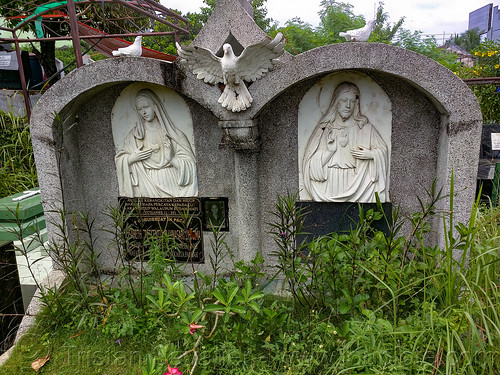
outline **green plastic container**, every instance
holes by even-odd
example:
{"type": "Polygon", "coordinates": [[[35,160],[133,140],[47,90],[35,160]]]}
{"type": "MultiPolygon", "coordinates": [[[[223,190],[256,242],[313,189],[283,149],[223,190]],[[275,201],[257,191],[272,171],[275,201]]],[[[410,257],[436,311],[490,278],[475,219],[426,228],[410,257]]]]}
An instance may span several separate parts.
{"type": "MultiPolygon", "coordinates": [[[[19,201],[14,201],[13,198],[21,197],[24,193],[22,192],[0,199],[0,241],[11,241],[18,240],[20,234],[24,238],[32,234],[45,228],[46,225],[42,207],[40,194],[31,196],[19,201]]],[[[29,191],[35,191],[39,188],[34,188],[29,191]]]]}

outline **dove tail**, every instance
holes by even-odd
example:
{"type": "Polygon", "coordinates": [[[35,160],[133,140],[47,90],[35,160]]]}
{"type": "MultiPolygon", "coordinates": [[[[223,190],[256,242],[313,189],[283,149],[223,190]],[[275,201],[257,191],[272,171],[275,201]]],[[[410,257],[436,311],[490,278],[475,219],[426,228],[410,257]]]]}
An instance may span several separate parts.
{"type": "Polygon", "coordinates": [[[227,84],[225,88],[218,101],[223,107],[228,109],[234,112],[239,112],[246,109],[250,107],[253,100],[245,84],[243,83],[237,85],[231,85],[227,84]]]}
{"type": "Polygon", "coordinates": [[[339,35],[339,36],[344,38],[347,40],[345,41],[350,41],[351,39],[351,38],[350,34],[344,32],[340,32],[339,35]]]}

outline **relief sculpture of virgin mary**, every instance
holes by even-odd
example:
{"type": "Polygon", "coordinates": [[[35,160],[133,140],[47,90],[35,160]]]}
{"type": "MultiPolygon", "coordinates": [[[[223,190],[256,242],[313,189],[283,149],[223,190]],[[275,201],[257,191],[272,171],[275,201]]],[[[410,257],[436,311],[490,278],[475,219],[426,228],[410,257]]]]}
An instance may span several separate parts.
{"type": "Polygon", "coordinates": [[[153,198],[170,197],[187,197],[196,196],[198,192],[196,162],[195,155],[187,135],[175,125],[158,96],[150,89],[142,89],[135,94],[135,103],[136,121],[117,149],[115,160],[118,178],[119,194],[123,197],[149,197],[153,198]]]}

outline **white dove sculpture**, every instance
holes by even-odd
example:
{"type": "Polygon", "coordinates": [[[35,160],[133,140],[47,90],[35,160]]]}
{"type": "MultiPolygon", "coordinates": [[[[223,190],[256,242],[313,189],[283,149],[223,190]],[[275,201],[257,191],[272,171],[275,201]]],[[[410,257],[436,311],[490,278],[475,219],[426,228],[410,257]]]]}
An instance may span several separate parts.
{"type": "Polygon", "coordinates": [[[368,40],[377,20],[375,19],[368,21],[364,27],[357,29],[353,30],[349,30],[345,32],[340,32],[339,35],[340,37],[344,37],[347,41],[351,41],[364,42],[368,40]]]}
{"type": "Polygon", "coordinates": [[[234,112],[240,112],[250,107],[253,99],[248,90],[245,82],[252,82],[262,77],[277,63],[284,50],[283,35],[279,32],[271,42],[267,39],[244,49],[240,56],[236,56],[230,44],[223,44],[224,55],[221,59],[209,50],[201,47],[182,46],[177,43],[177,48],[181,63],[187,66],[197,78],[202,80],[206,83],[213,84],[223,83],[225,87],[218,101],[223,107],[234,112]]]}
{"type": "Polygon", "coordinates": [[[138,35],[140,36],[137,36],[132,44],[126,47],[122,47],[117,50],[112,51],[113,56],[121,56],[134,57],[138,57],[142,55],[142,36],[138,35]]]}

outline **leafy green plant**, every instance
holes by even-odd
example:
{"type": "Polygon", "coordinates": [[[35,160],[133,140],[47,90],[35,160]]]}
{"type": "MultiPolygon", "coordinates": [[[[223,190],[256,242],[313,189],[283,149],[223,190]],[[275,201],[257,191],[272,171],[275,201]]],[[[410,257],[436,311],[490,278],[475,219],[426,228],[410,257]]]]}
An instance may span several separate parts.
{"type": "Polygon", "coordinates": [[[293,194],[287,193],[284,197],[278,196],[274,211],[272,212],[276,221],[269,223],[273,237],[278,248],[270,254],[277,258],[277,272],[283,275],[289,287],[290,292],[293,296],[295,301],[304,306],[313,307],[314,303],[311,292],[308,287],[308,281],[311,276],[308,265],[308,258],[304,251],[308,245],[305,241],[299,242],[299,236],[305,234],[303,228],[306,213],[304,209],[296,206],[298,193],[293,194]]]}
{"type": "Polygon", "coordinates": [[[21,117],[15,116],[12,107],[10,112],[6,112],[0,111],[0,197],[11,195],[37,186],[38,182],[28,122],[26,117],[21,117]]]}
{"type": "MultiPolygon", "coordinates": [[[[92,220],[80,214],[65,216],[66,227],[74,232],[60,237],[59,246],[67,246],[64,260],[71,279],[59,290],[46,290],[44,302],[49,305],[39,320],[50,333],[36,335],[28,344],[54,356],[47,364],[47,373],[63,367],[53,348],[66,346],[65,341],[96,337],[118,346],[130,342],[142,342],[140,359],[132,364],[130,374],[161,374],[179,370],[186,374],[325,374],[348,373],[401,374],[497,374],[499,370],[500,324],[500,256],[498,249],[500,238],[500,208],[480,206],[476,201],[468,223],[456,223],[453,216],[454,192],[452,183],[447,212],[439,212],[436,207],[443,194],[433,184],[420,204],[420,210],[403,219],[396,208],[388,218],[382,210],[360,208],[359,224],[350,231],[322,236],[306,243],[297,242],[298,233],[303,233],[304,210],[297,210],[293,193],[279,199],[271,231],[275,236],[277,269],[291,291],[291,284],[297,292],[288,298],[265,294],[257,284],[262,278],[262,257],[259,253],[250,263],[235,261],[232,273],[222,274],[219,261],[227,253],[222,241],[217,247],[225,253],[212,260],[218,275],[198,275],[206,287],[196,286],[187,266],[170,261],[170,253],[177,245],[167,237],[148,239],[149,259],[142,269],[142,279],[134,265],[138,260],[117,260],[123,271],[118,274],[118,287],[104,283],[98,288],[95,278],[100,273],[97,253],[89,256],[96,236],[92,220]],[[445,248],[428,245],[429,222],[437,215],[441,216],[446,230],[445,248]],[[373,223],[378,220],[386,221],[386,233],[376,230],[373,223]],[[50,319],[56,313],[59,320],[50,319]]],[[[126,215],[113,209],[110,214],[120,228],[106,230],[116,234],[115,241],[125,252],[128,245],[126,215]]],[[[22,373],[16,365],[1,371],[8,375],[22,373]]],[[[106,366],[114,370],[113,363],[106,362],[106,366]]]]}
{"type": "MultiPolygon", "coordinates": [[[[499,58],[500,42],[486,40],[470,52],[474,53],[475,61],[473,67],[463,66],[456,70],[456,74],[461,78],[465,79],[487,77],[498,77],[500,74],[500,63],[499,58]]],[[[483,116],[483,122],[486,124],[493,124],[500,123],[500,97],[497,91],[498,84],[488,84],[484,85],[475,85],[470,87],[478,98],[483,116]]]]}

